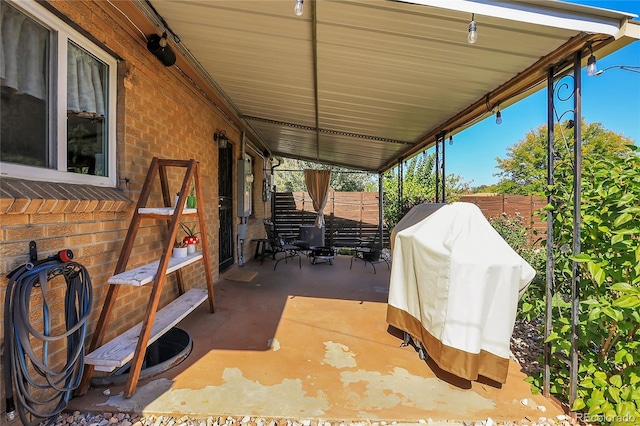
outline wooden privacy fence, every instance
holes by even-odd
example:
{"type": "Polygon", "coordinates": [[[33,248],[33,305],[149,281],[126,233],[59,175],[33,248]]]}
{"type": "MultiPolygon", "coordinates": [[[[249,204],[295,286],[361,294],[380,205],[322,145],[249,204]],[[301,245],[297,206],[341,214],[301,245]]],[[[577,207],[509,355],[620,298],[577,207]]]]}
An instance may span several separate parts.
{"type": "MultiPolygon", "coordinates": [[[[331,191],[325,210],[325,240],[327,244],[335,246],[351,246],[361,239],[373,241],[378,233],[378,223],[379,213],[377,192],[339,192],[331,191]]],[[[547,204],[546,198],[541,196],[497,195],[491,196],[466,195],[461,197],[460,201],[476,204],[487,218],[496,217],[504,213],[510,216],[521,215],[525,227],[538,231],[537,237],[531,231],[529,235],[531,244],[546,234],[546,224],[536,212],[547,204]]],[[[300,225],[314,225],[316,216],[310,196],[305,192],[277,192],[275,199],[275,213],[274,220],[279,233],[283,235],[297,235],[300,225]]],[[[384,245],[389,246],[389,233],[387,227],[383,225],[384,245]]]]}
{"type": "Polygon", "coordinates": [[[462,196],[460,201],[472,203],[477,205],[483,213],[486,218],[496,217],[504,213],[509,216],[516,216],[518,215],[522,217],[524,226],[532,231],[537,231],[537,236],[532,232],[529,233],[530,242],[533,243],[539,238],[545,238],[546,232],[546,222],[542,222],[542,216],[535,213],[547,204],[547,197],[539,196],[532,196],[510,195],[501,194],[492,196],[476,196],[472,195],[462,196]]]}
{"type": "MultiPolygon", "coordinates": [[[[330,191],[325,211],[325,243],[334,246],[354,246],[358,240],[366,240],[373,241],[378,236],[379,217],[378,192],[340,192],[330,191]]],[[[275,210],[274,221],[280,234],[296,235],[300,225],[311,225],[315,223],[316,216],[310,196],[305,192],[277,192],[275,199],[275,210]]],[[[389,233],[387,227],[383,226],[384,245],[388,246],[389,233]]]]}

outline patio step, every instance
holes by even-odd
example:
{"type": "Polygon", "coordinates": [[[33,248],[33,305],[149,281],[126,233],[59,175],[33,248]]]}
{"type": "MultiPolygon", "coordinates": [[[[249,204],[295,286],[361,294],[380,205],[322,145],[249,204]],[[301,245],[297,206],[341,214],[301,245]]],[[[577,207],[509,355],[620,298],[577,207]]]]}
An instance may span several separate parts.
{"type": "MultiPolygon", "coordinates": [[[[85,357],[85,363],[93,365],[96,371],[110,372],[124,365],[133,358],[138,340],[141,331],[142,323],[138,324],[97,349],[85,357]]],[[[170,303],[162,309],[157,311],[147,346],[155,341],[189,314],[208,298],[207,289],[191,289],[170,303]]]]}

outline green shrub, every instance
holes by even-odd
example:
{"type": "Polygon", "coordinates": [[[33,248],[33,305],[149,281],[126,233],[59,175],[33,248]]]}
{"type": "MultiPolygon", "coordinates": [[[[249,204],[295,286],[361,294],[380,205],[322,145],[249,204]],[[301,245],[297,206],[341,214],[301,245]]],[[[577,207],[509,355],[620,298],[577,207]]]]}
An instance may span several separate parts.
{"type": "Polygon", "coordinates": [[[546,250],[542,248],[532,245],[529,241],[529,234],[533,232],[524,225],[524,219],[519,215],[510,217],[504,213],[488,219],[491,224],[494,228],[511,247],[526,261],[535,269],[536,275],[523,296],[519,302],[518,317],[530,321],[535,318],[543,318],[545,309],[544,297],[545,293],[546,273],[546,250]]]}
{"type": "MultiPolygon", "coordinates": [[[[579,262],[579,296],[580,302],[578,336],[579,365],[577,397],[572,408],[585,418],[598,419],[604,424],[640,424],[640,218],[640,158],[638,147],[632,146],[630,156],[610,155],[597,159],[584,159],[581,198],[581,254],[575,257],[571,256],[573,228],[572,211],[572,195],[566,192],[570,186],[570,168],[568,164],[558,164],[559,174],[566,174],[552,190],[556,203],[545,208],[553,210],[555,215],[554,256],[556,262],[553,307],[553,325],[549,340],[552,353],[568,356],[570,348],[571,318],[570,292],[573,261],[579,262]]],[[[569,399],[569,373],[567,365],[554,355],[551,366],[551,393],[566,403],[569,399]]],[[[537,376],[529,379],[535,387],[541,387],[541,377],[537,376]]]]}

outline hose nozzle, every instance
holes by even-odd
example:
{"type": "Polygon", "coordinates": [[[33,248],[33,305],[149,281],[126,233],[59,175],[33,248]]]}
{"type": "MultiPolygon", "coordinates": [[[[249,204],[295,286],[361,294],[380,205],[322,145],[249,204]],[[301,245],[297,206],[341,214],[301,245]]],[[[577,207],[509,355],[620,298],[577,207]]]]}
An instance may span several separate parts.
{"type": "Polygon", "coordinates": [[[58,260],[62,262],[69,262],[72,260],[74,256],[72,250],[69,249],[65,249],[60,251],[56,254],[50,257],[53,259],[58,260]]]}

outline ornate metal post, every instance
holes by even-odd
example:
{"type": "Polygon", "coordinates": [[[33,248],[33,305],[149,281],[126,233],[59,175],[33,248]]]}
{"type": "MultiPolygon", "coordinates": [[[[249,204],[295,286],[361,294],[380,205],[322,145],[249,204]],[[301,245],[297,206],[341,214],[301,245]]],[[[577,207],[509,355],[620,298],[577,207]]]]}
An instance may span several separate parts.
{"type": "MultiPolygon", "coordinates": [[[[572,164],[573,173],[572,194],[573,209],[572,213],[573,229],[571,254],[576,257],[581,251],[581,212],[582,138],[581,126],[582,122],[581,109],[581,51],[574,53],[572,71],[560,77],[555,85],[551,81],[554,77],[554,69],[549,70],[548,79],[549,98],[548,103],[549,112],[548,117],[548,182],[551,186],[554,182],[554,161],[557,154],[555,150],[556,145],[554,127],[555,121],[561,122],[565,114],[573,114],[573,118],[568,121],[567,129],[573,129],[572,164]],[[572,107],[558,114],[558,106],[573,99],[572,107]],[[564,89],[569,89],[570,85],[562,80],[573,80],[573,88],[567,96],[563,96],[559,93],[564,89]]],[[[578,350],[579,301],[580,297],[579,292],[580,282],[578,262],[572,260],[570,296],[571,300],[571,323],[570,354],[559,353],[555,355],[569,366],[569,405],[572,406],[577,396],[577,387],[579,363],[578,350]]],[[[553,312],[552,305],[552,299],[555,291],[554,274],[555,266],[553,233],[555,216],[549,211],[547,227],[546,313],[545,326],[545,339],[551,333],[553,312]]],[[[545,343],[544,352],[545,358],[543,392],[545,396],[549,396],[550,386],[551,343],[545,343]]],[[[553,204],[555,200],[550,197],[549,202],[553,204]]]]}
{"type": "MultiPolygon", "coordinates": [[[[552,303],[554,284],[554,275],[555,265],[553,253],[554,251],[554,215],[552,210],[547,210],[547,238],[546,247],[547,251],[545,301],[546,303],[544,336],[544,342],[549,337],[552,327],[552,303]]],[[[555,153],[554,142],[554,126],[555,122],[554,117],[554,68],[549,68],[547,76],[547,125],[548,129],[547,160],[547,183],[548,187],[552,187],[554,183],[554,159],[555,153]]],[[[550,397],[550,370],[551,342],[546,342],[543,347],[544,359],[543,396],[550,397]]],[[[548,195],[548,203],[553,205],[554,200],[553,195],[548,195]]]]}
{"type": "Polygon", "coordinates": [[[383,241],[384,243],[383,230],[383,206],[384,200],[383,181],[383,177],[382,173],[379,173],[378,176],[379,198],[378,205],[379,221],[378,226],[378,230],[380,237],[380,248],[384,247],[383,241]]]}
{"type": "Polygon", "coordinates": [[[403,198],[403,168],[404,160],[402,157],[398,159],[398,202],[399,208],[401,211],[403,215],[404,213],[403,198]]]}
{"type": "Polygon", "coordinates": [[[435,202],[440,203],[444,203],[446,199],[445,188],[445,134],[444,132],[438,136],[436,140],[435,176],[435,202]]]}
{"type": "MultiPolygon", "coordinates": [[[[582,120],[581,113],[581,52],[576,52],[574,60],[574,69],[573,69],[575,85],[574,108],[574,119],[575,121],[574,132],[573,160],[574,164],[573,170],[574,174],[573,179],[573,255],[576,256],[580,254],[581,250],[581,204],[582,144],[581,124],[582,120]]],[[[571,295],[572,302],[571,319],[571,343],[570,366],[570,398],[569,402],[572,406],[577,394],[578,354],[577,344],[578,340],[579,306],[579,287],[580,283],[578,262],[572,261],[572,272],[571,295]]]]}

